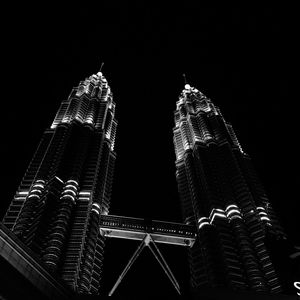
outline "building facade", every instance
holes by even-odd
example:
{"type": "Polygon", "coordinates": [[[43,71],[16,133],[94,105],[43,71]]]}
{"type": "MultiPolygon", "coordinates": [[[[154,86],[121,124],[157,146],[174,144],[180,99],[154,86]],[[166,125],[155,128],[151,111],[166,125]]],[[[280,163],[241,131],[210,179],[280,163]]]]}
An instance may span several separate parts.
{"type": "Polygon", "coordinates": [[[263,187],[256,174],[249,156],[243,150],[230,123],[225,120],[217,106],[208,98],[198,90],[186,84],[176,104],[175,117],[175,125],[173,129],[176,158],[176,175],[184,219],[185,223],[197,226],[197,238],[195,244],[189,251],[191,278],[191,284],[195,289],[208,288],[228,288],[234,290],[248,290],[277,293],[282,291],[282,285],[276,267],[272,261],[273,253],[276,249],[267,241],[278,241],[286,239],[285,235],[274,212],[263,187]]]}
{"type": "Polygon", "coordinates": [[[50,128],[46,129],[17,191],[3,219],[4,225],[9,229],[33,251],[48,270],[57,275],[76,293],[99,294],[103,260],[104,238],[99,232],[100,214],[108,214],[112,184],[114,164],[116,156],[114,149],[117,122],[115,118],[115,104],[112,93],[105,77],[99,72],[80,83],[61,104],[50,128]]]}

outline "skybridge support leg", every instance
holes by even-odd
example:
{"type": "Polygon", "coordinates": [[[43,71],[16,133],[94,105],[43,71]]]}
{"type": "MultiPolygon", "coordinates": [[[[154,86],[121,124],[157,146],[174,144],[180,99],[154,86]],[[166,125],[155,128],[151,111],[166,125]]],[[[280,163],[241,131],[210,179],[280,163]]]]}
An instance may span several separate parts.
{"type": "Polygon", "coordinates": [[[146,245],[145,241],[147,237],[146,235],[145,237],[142,241],[133,255],[126,266],[116,282],[112,289],[109,293],[109,296],[113,296],[112,295],[117,288],[128,271],[131,267],[132,265],[146,245]]]}
{"type": "Polygon", "coordinates": [[[163,257],[157,246],[153,240],[152,243],[148,245],[152,253],[161,266],[168,277],[177,291],[179,295],[181,295],[180,288],[180,287],[175,277],[172,272],[167,263],[163,257]],[[152,244],[154,245],[154,249],[152,248],[152,244]],[[158,253],[155,253],[155,249],[156,251],[158,253]]]}
{"type": "Polygon", "coordinates": [[[128,271],[131,267],[134,262],[140,254],[142,250],[143,250],[145,246],[148,246],[150,250],[168,277],[178,293],[180,296],[180,287],[176,279],[162,255],[157,246],[151,237],[151,235],[147,233],[135,252],[131,258],[121,274],[110,292],[109,291],[109,296],[113,296],[112,295],[115,291],[128,271]]]}

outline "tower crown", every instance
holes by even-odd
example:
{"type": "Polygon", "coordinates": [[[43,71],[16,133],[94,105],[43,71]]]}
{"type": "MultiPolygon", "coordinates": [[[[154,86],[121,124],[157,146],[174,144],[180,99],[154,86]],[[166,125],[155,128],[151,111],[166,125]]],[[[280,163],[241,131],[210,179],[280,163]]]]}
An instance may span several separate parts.
{"type": "Polygon", "coordinates": [[[105,132],[106,139],[110,142],[111,150],[113,150],[114,145],[117,122],[115,118],[115,103],[113,100],[113,95],[109,86],[107,80],[100,70],[99,72],[88,77],[84,81],[80,81],[78,87],[74,87],[68,98],[62,102],[60,107],[51,126],[51,129],[55,129],[59,125],[65,124],[70,124],[75,122],[86,125],[96,130],[101,130],[105,132]]]}
{"type": "Polygon", "coordinates": [[[176,154],[176,159],[180,160],[188,149],[194,149],[196,144],[208,145],[212,143],[217,144],[229,141],[242,151],[239,143],[234,133],[231,125],[225,121],[219,109],[212,101],[196,88],[186,83],[176,103],[176,108],[174,115],[175,127],[173,128],[174,134],[174,142],[176,154]]]}
{"type": "Polygon", "coordinates": [[[195,92],[193,93],[198,92],[200,92],[195,88],[193,87],[189,84],[185,84],[183,92],[188,93],[195,92]]]}
{"type": "Polygon", "coordinates": [[[103,73],[99,71],[99,72],[90,76],[83,81],[81,81],[76,89],[76,96],[81,96],[85,94],[94,97],[98,98],[98,100],[104,100],[112,96],[112,93],[107,81],[107,80],[103,74],[103,73]],[[104,88],[105,95],[102,95],[102,92],[104,88]]]}
{"type": "Polygon", "coordinates": [[[202,106],[204,104],[210,103],[212,104],[210,99],[208,98],[201,92],[196,88],[191,86],[190,84],[185,84],[184,88],[181,93],[179,97],[179,99],[176,104],[177,106],[177,110],[179,110],[182,105],[191,104],[196,105],[196,102],[202,102],[202,106]]]}

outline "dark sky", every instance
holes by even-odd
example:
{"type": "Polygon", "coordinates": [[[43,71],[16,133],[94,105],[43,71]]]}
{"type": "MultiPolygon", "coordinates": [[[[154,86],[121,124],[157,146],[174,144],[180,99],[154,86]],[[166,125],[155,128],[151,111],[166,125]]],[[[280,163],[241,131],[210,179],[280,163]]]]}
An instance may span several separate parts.
{"type": "MultiPolygon", "coordinates": [[[[133,3],[128,4],[124,1],[122,5],[104,4],[98,8],[87,5],[76,6],[67,9],[48,7],[11,9],[3,30],[2,39],[2,73],[5,77],[2,81],[2,131],[1,158],[2,179],[1,216],[11,200],[45,128],[50,126],[60,103],[81,80],[99,70],[100,64],[104,62],[103,72],[108,80],[113,92],[119,124],[116,143],[117,159],[111,210],[112,214],[176,221],[180,221],[179,203],[175,178],[175,157],[172,138],[173,114],[178,96],[184,85],[182,74],[186,74],[189,83],[211,98],[221,109],[226,120],[232,123],[244,150],[251,156],[272,203],[292,241],[300,242],[295,229],[300,224],[296,212],[297,201],[296,184],[299,180],[299,175],[296,171],[296,146],[294,140],[297,134],[291,115],[296,101],[291,78],[295,71],[292,33],[291,11],[282,7],[251,8],[207,8],[185,3],[171,6],[150,6],[133,3]]],[[[152,288],[162,292],[172,288],[146,248],[141,260],[137,262],[120,288],[123,294],[131,290],[138,279],[140,290],[152,288]]],[[[137,246],[136,242],[109,241],[107,261],[113,265],[109,271],[107,286],[111,286],[137,246]]],[[[182,250],[168,247],[162,248],[166,257],[177,276],[182,279],[185,273],[182,250]]]]}

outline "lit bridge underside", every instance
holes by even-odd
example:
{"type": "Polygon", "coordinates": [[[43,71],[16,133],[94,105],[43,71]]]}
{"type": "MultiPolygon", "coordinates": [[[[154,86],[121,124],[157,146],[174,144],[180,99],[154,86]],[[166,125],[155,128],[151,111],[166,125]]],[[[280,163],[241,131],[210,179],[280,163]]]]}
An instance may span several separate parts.
{"type": "Polygon", "coordinates": [[[172,272],[158,248],[156,243],[161,243],[184,246],[192,247],[195,241],[196,235],[196,230],[194,226],[183,224],[138,218],[134,218],[111,215],[101,215],[100,228],[101,234],[108,237],[137,240],[141,240],[141,243],[131,258],[116,282],[109,294],[110,297],[114,292],[134,262],[143,250],[145,246],[147,246],[161,266],[176,290],[180,295],[180,287],[172,272]]]}
{"type": "Polygon", "coordinates": [[[153,242],[193,247],[196,236],[196,231],[193,226],[180,223],[176,223],[145,219],[111,215],[101,215],[100,228],[102,234],[107,237],[121,238],[126,239],[139,240],[143,240],[146,233],[150,234],[153,242]]]}

